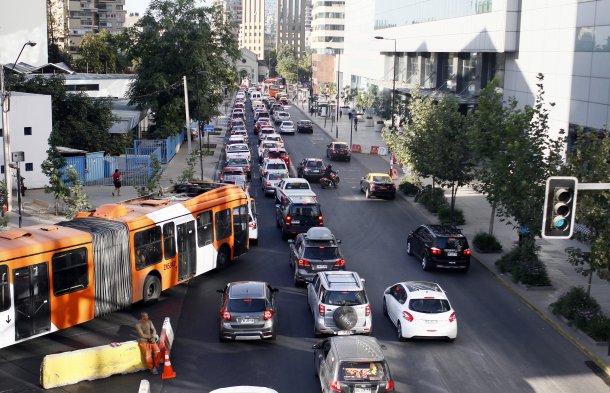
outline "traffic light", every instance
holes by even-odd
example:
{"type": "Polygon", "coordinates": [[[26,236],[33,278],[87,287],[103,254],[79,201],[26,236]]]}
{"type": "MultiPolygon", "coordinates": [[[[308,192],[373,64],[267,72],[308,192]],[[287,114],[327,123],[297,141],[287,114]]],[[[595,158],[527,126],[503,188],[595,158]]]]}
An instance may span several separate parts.
{"type": "Polygon", "coordinates": [[[545,199],[543,217],[542,237],[548,239],[568,239],[572,236],[574,227],[576,209],[578,180],[574,177],[548,177],[546,184],[545,199]]]}

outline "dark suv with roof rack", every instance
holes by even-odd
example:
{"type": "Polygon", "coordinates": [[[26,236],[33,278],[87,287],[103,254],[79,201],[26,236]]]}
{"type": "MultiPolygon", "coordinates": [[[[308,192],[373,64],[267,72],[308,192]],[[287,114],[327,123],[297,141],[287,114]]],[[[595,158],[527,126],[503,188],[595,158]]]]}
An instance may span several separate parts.
{"type": "Polygon", "coordinates": [[[286,240],[299,234],[307,232],[310,228],[324,225],[323,218],[320,206],[315,197],[305,196],[294,196],[289,198],[284,197],[281,204],[276,205],[276,226],[281,229],[282,239],[286,240]]]}
{"type": "Polygon", "coordinates": [[[451,225],[422,225],[410,233],[407,238],[407,253],[420,259],[423,270],[429,270],[435,268],[446,268],[468,270],[470,266],[470,261],[471,251],[467,239],[461,232],[461,230],[451,225]]]}
{"type": "Polygon", "coordinates": [[[299,234],[294,241],[289,240],[290,267],[293,272],[295,286],[312,280],[316,273],[320,271],[335,270],[345,270],[345,261],[339,248],[340,240],[336,239],[330,230],[325,227],[313,227],[303,234],[299,234]]]}

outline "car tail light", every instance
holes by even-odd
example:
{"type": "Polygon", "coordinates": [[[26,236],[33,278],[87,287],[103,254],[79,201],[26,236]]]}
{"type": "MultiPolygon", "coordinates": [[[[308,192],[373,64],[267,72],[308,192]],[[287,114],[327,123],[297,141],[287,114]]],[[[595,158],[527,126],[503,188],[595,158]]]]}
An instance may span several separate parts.
{"type": "Polygon", "coordinates": [[[311,266],[310,262],[307,261],[302,259],[299,259],[298,261],[298,265],[301,266],[311,266]]]}
{"type": "Polygon", "coordinates": [[[290,225],[292,218],[291,216],[286,216],[285,221],[286,224],[289,225],[290,225]]]}
{"type": "Polygon", "coordinates": [[[341,392],[341,389],[340,382],[335,380],[336,381],[331,381],[329,385],[331,390],[335,392],[341,392]]]}
{"type": "Polygon", "coordinates": [[[345,266],[345,260],[343,259],[338,260],[340,261],[335,262],[334,266],[337,267],[341,267],[345,266]]]}
{"type": "Polygon", "coordinates": [[[248,171],[250,171],[250,166],[246,166],[245,170],[248,171]]]}
{"type": "Polygon", "coordinates": [[[320,306],[319,304],[319,315],[323,317],[325,316],[325,306],[321,304],[320,306]]]}
{"type": "Polygon", "coordinates": [[[319,225],[322,225],[323,223],[323,216],[321,215],[319,215],[318,218],[319,225]]]}
{"type": "Polygon", "coordinates": [[[371,191],[375,190],[375,184],[371,184],[370,187],[370,189],[371,191]]]}
{"type": "Polygon", "coordinates": [[[414,319],[412,315],[408,312],[407,311],[403,311],[403,318],[410,322],[412,322],[414,319]]]}
{"type": "Polygon", "coordinates": [[[392,187],[395,191],[396,189],[396,184],[392,184],[392,187]]]}
{"type": "Polygon", "coordinates": [[[264,313],[264,320],[268,320],[272,318],[274,314],[272,310],[265,310],[264,313]]]}
{"type": "Polygon", "coordinates": [[[395,386],[395,384],[393,380],[388,380],[390,381],[386,382],[385,390],[386,392],[390,392],[394,390],[395,386]]]}
{"type": "Polygon", "coordinates": [[[267,181],[265,184],[266,186],[270,186],[271,184],[271,183],[267,181]]]}
{"type": "Polygon", "coordinates": [[[433,247],[430,250],[431,254],[434,255],[441,255],[442,251],[440,249],[433,247]]]}
{"type": "Polygon", "coordinates": [[[365,316],[367,316],[367,317],[371,315],[371,307],[368,303],[365,308],[365,316]]]}
{"type": "Polygon", "coordinates": [[[251,222],[250,224],[249,222],[249,227],[254,228],[256,228],[257,225],[256,222],[251,222]]]}
{"type": "Polygon", "coordinates": [[[463,252],[464,255],[471,255],[472,253],[470,249],[465,249],[463,252]]]}
{"type": "Polygon", "coordinates": [[[230,321],[231,320],[231,316],[230,312],[226,311],[221,311],[221,318],[226,321],[230,321]]]}
{"type": "Polygon", "coordinates": [[[455,312],[452,312],[452,313],[449,318],[449,322],[455,322],[456,320],[456,316],[455,312]]]}

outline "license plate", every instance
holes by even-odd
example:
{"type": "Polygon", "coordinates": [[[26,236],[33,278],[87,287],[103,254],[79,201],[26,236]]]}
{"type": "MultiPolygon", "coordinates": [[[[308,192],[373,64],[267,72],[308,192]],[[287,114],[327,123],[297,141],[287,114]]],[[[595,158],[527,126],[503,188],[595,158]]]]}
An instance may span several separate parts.
{"type": "Polygon", "coordinates": [[[327,267],[324,265],[314,265],[314,269],[318,270],[320,269],[324,269],[327,267]]]}
{"type": "Polygon", "coordinates": [[[320,173],[320,170],[314,170],[311,172],[316,173],[320,173]]]}
{"type": "Polygon", "coordinates": [[[300,224],[300,220],[292,220],[292,223],[295,224],[300,224]]]}
{"type": "Polygon", "coordinates": [[[385,190],[388,188],[384,187],[380,187],[379,189],[381,190],[385,190]]]}
{"type": "Polygon", "coordinates": [[[254,324],[255,320],[251,318],[243,318],[238,321],[242,324],[254,324]]]}
{"type": "Polygon", "coordinates": [[[372,393],[372,388],[368,388],[356,387],[354,389],[354,393],[372,393]]]}
{"type": "Polygon", "coordinates": [[[426,320],[426,322],[425,320],[426,324],[436,324],[439,322],[436,320],[426,320]]]}
{"type": "Polygon", "coordinates": [[[451,257],[455,257],[457,256],[457,252],[447,252],[447,256],[451,257]]]}
{"type": "Polygon", "coordinates": [[[337,335],[341,336],[346,335],[352,335],[352,332],[348,330],[341,330],[343,331],[339,331],[338,330],[337,335]]]}

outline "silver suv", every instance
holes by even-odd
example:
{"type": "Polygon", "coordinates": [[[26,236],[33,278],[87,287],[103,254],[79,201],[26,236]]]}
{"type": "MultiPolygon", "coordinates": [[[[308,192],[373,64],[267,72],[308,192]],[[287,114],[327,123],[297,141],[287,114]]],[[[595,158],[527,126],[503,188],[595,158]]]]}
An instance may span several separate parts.
{"type": "Polygon", "coordinates": [[[308,303],[314,319],[314,336],[325,334],[341,335],[362,334],[372,334],[372,323],[371,308],[364,287],[364,282],[355,271],[326,271],[317,273],[312,282],[307,285],[308,297],[308,303]]]}

